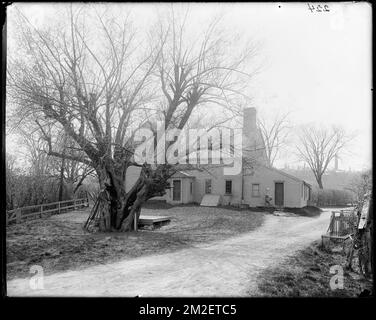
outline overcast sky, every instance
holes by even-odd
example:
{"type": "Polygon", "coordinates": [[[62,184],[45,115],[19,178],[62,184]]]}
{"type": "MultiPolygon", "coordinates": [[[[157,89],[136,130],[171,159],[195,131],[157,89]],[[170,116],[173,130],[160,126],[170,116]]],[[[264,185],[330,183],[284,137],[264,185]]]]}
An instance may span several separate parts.
{"type": "MultiPolygon", "coordinates": [[[[311,12],[306,3],[266,3],[212,4],[191,4],[190,9],[197,19],[206,19],[219,12],[225,12],[224,18],[227,28],[239,31],[260,43],[259,55],[262,59],[262,69],[252,84],[252,95],[258,112],[267,116],[280,112],[291,111],[291,121],[296,125],[310,122],[341,125],[349,131],[358,133],[353,143],[351,155],[344,156],[340,163],[341,169],[360,169],[371,166],[371,128],[372,88],[371,41],[372,15],[371,5],[364,3],[328,3],[329,12],[311,12]]],[[[130,4],[122,6],[131,9],[139,27],[146,27],[154,20],[156,12],[165,10],[165,4],[130,4]]],[[[48,4],[18,5],[32,20],[36,24],[53,21],[48,4]]],[[[8,152],[14,146],[14,142],[8,141],[8,152]]],[[[286,160],[281,160],[276,164],[282,168],[286,160]]]]}

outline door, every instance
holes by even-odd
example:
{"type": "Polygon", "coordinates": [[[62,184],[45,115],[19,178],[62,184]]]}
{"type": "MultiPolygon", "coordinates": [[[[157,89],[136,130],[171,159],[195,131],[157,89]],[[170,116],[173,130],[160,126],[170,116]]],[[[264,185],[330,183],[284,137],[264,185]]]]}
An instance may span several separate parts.
{"type": "Polygon", "coordinates": [[[173,180],[173,201],[181,201],[181,180],[173,180]]]}
{"type": "Polygon", "coordinates": [[[275,185],[275,205],[278,206],[283,206],[284,204],[284,183],[282,182],[276,182],[275,185]]]}

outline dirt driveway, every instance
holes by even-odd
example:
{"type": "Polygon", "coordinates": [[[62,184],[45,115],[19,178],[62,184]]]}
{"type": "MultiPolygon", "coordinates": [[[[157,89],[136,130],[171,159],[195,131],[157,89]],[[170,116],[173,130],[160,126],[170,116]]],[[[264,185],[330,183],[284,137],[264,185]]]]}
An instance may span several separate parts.
{"type": "Polygon", "coordinates": [[[326,231],[329,221],[329,212],[323,212],[320,217],[311,218],[305,217],[285,217],[268,215],[262,227],[244,235],[208,245],[201,245],[171,253],[137,258],[130,260],[92,267],[83,270],[58,273],[44,277],[44,289],[30,290],[30,279],[16,279],[8,282],[8,296],[166,296],[245,296],[247,291],[256,296],[260,294],[257,289],[256,280],[260,271],[279,262],[283,258],[302,248],[314,240],[319,239],[321,234],[326,231]]]}

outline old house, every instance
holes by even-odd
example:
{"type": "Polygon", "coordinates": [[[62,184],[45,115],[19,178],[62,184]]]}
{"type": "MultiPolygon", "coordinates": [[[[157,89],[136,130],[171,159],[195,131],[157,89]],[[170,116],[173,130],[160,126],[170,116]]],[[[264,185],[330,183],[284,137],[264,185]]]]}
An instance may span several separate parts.
{"type": "MultiPolygon", "coordinates": [[[[224,165],[213,165],[209,164],[190,166],[179,165],[179,171],[173,175],[170,181],[170,187],[164,196],[159,198],[171,204],[201,203],[204,196],[208,194],[219,196],[219,204],[226,205],[241,205],[254,207],[270,205],[277,207],[294,207],[298,208],[306,206],[310,196],[311,186],[304,181],[277,169],[268,167],[267,164],[264,143],[256,121],[256,108],[246,108],[244,112],[243,124],[242,161],[242,168],[237,175],[224,175],[224,165]]],[[[128,189],[138,176],[138,172],[136,168],[128,173],[128,189]]]]}

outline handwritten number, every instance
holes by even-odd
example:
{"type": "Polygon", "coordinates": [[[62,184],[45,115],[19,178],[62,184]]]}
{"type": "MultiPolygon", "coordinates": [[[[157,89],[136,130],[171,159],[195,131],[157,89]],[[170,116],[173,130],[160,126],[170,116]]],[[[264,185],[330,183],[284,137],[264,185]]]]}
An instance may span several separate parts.
{"type": "Polygon", "coordinates": [[[308,7],[311,12],[313,12],[315,8],[314,7],[314,6],[308,3],[308,7]]]}
{"type": "Polygon", "coordinates": [[[324,5],[318,4],[315,8],[315,6],[309,3],[307,3],[308,7],[308,9],[312,12],[329,12],[330,10],[329,11],[329,7],[328,5],[324,5]]]}

